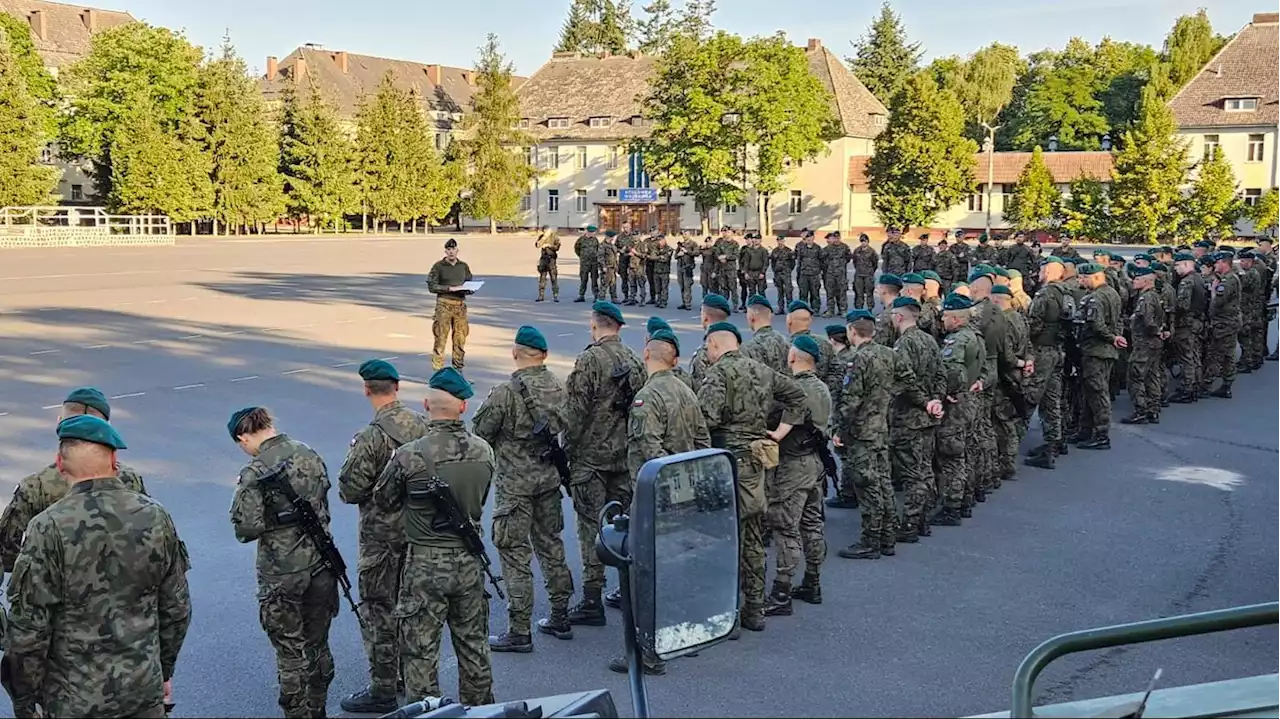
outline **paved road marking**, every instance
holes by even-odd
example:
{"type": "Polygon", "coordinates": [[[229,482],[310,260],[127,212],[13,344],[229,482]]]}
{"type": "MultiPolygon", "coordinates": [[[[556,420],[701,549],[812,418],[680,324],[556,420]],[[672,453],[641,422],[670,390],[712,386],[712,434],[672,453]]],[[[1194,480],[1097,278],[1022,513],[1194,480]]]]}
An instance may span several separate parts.
{"type": "Polygon", "coordinates": [[[296,326],[295,329],[311,328],[315,326],[315,324],[313,323],[306,323],[308,324],[304,324],[296,326]]]}
{"type": "Polygon", "coordinates": [[[389,362],[391,361],[398,360],[400,356],[388,356],[390,357],[386,357],[380,358],[381,361],[385,361],[389,362]]]}
{"type": "Polygon", "coordinates": [[[384,315],[380,315],[382,316],[376,316],[368,319],[367,321],[379,321],[384,320],[388,317],[384,315]]]}
{"type": "Polygon", "coordinates": [[[300,369],[295,369],[282,372],[283,375],[289,375],[307,372],[309,372],[311,368],[298,368],[300,369]]]}
{"type": "Polygon", "coordinates": [[[134,270],[132,271],[102,272],[38,275],[0,277],[0,281],[74,278],[85,277],[122,276],[141,274],[153,274],[165,272],[169,272],[172,270],[134,270]]]}
{"type": "Polygon", "coordinates": [[[135,392],[133,393],[128,393],[116,395],[109,398],[113,400],[136,397],[145,395],[145,392],[135,392]]]}
{"type": "Polygon", "coordinates": [[[200,299],[197,297],[193,296],[191,297],[186,297],[181,299],[180,301],[194,301],[200,299]]]}
{"type": "Polygon", "coordinates": [[[235,383],[240,382],[247,381],[259,378],[257,375],[252,375],[236,378],[234,378],[228,381],[235,383]]]}
{"type": "Polygon", "coordinates": [[[133,304],[132,302],[119,302],[114,304],[114,306],[121,307],[125,306],[129,306],[133,304]]]}
{"type": "Polygon", "coordinates": [[[411,338],[414,336],[412,335],[397,333],[390,333],[386,336],[389,338],[403,339],[404,338],[411,338]]]}
{"type": "Polygon", "coordinates": [[[352,319],[349,319],[345,320],[339,320],[334,323],[336,324],[347,324],[355,322],[356,321],[352,319]]]}
{"type": "Polygon", "coordinates": [[[330,366],[334,368],[338,368],[357,365],[357,362],[343,362],[341,363],[333,364],[330,366]]]}
{"type": "Polygon", "coordinates": [[[561,333],[556,336],[560,337],[569,337],[573,335],[575,333],[561,333]]]}
{"type": "Polygon", "coordinates": [[[156,299],[154,300],[150,300],[146,303],[151,304],[156,304],[163,303],[167,302],[167,299],[156,299]]]}
{"type": "Polygon", "coordinates": [[[0,417],[4,417],[9,415],[9,412],[0,412],[0,417]]]}
{"type": "Polygon", "coordinates": [[[177,339],[182,340],[186,340],[199,338],[205,336],[201,334],[192,334],[190,335],[182,336],[177,339]]]}
{"type": "Polygon", "coordinates": [[[41,350],[28,353],[33,356],[38,355],[42,355],[56,353],[60,351],[56,349],[49,349],[45,350],[41,350]]]}
{"type": "Polygon", "coordinates": [[[205,383],[194,383],[192,384],[182,385],[174,387],[173,390],[178,391],[197,388],[205,387],[205,383]]]}
{"type": "Polygon", "coordinates": [[[134,341],[133,340],[132,344],[151,344],[156,343],[162,341],[159,339],[147,339],[134,341]]]}
{"type": "Polygon", "coordinates": [[[42,406],[42,410],[48,410],[58,408],[62,406],[62,402],[57,404],[45,406],[42,406]]]}
{"type": "Polygon", "coordinates": [[[104,343],[102,344],[98,344],[82,346],[83,349],[97,349],[106,348],[112,345],[104,343]]]}

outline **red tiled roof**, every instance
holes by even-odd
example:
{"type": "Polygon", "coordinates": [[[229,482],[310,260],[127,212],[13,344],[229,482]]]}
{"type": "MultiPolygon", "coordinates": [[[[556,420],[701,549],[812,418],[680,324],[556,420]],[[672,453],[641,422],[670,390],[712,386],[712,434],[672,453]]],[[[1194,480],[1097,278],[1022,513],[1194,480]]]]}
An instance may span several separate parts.
{"type": "Polygon", "coordinates": [[[1280,116],[1280,16],[1276,13],[1260,13],[1233,38],[1170,101],[1169,105],[1180,127],[1251,126],[1276,126],[1280,116]],[[1227,111],[1223,102],[1228,98],[1258,98],[1258,109],[1249,111],[1227,111]]]}
{"type": "MultiPolygon", "coordinates": [[[[1110,180],[1114,161],[1110,153],[1101,151],[1077,152],[1043,152],[1042,156],[1056,183],[1068,183],[1082,175],[1103,180],[1110,180]]],[[[993,156],[992,171],[993,183],[1004,184],[1015,183],[1033,154],[1029,152],[995,152],[993,156]]],[[[850,186],[858,190],[863,190],[867,187],[866,166],[871,156],[852,156],[850,160],[849,170],[850,186]]],[[[974,157],[974,174],[978,182],[986,183],[988,161],[986,153],[976,153],[974,157]]]]}
{"type": "Polygon", "coordinates": [[[89,51],[92,35],[107,29],[136,21],[128,12],[108,10],[81,5],[72,5],[42,0],[0,0],[0,12],[4,12],[31,23],[33,45],[48,67],[61,67],[84,57],[89,51]],[[37,26],[43,26],[44,34],[40,34],[37,26]]]}

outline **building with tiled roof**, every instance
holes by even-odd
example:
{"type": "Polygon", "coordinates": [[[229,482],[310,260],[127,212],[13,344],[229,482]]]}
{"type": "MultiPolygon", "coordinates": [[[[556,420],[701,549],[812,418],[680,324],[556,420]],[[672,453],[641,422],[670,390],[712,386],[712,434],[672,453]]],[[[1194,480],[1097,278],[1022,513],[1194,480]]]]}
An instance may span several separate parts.
{"type": "MultiPolygon", "coordinates": [[[[1268,189],[1280,186],[1280,164],[1277,160],[1277,125],[1280,120],[1280,13],[1258,13],[1168,102],[1178,124],[1180,135],[1188,140],[1188,151],[1195,162],[1210,156],[1214,148],[1219,148],[1232,166],[1244,200],[1252,204],[1268,189]]],[[[1243,221],[1237,229],[1243,234],[1252,234],[1252,227],[1243,221]]]]}
{"type": "MultiPolygon", "coordinates": [[[[604,229],[619,229],[624,223],[640,229],[695,229],[702,221],[692,201],[677,190],[665,197],[644,171],[643,158],[627,152],[628,143],[648,134],[642,106],[657,59],[637,53],[609,56],[557,53],[518,88],[522,117],[518,126],[536,142],[527,152],[540,174],[526,195],[519,225],[575,228],[592,224],[604,229]]],[[[804,49],[811,70],[828,92],[843,135],[828,143],[829,153],[793,169],[789,189],[770,198],[773,228],[784,231],[804,228],[834,230],[848,227],[852,196],[848,178],[849,157],[871,153],[873,139],[887,124],[888,111],[820,40],[810,39],[804,49]]],[[[712,224],[758,229],[760,199],[751,192],[744,206],[725,206],[712,215],[712,224]]]]}

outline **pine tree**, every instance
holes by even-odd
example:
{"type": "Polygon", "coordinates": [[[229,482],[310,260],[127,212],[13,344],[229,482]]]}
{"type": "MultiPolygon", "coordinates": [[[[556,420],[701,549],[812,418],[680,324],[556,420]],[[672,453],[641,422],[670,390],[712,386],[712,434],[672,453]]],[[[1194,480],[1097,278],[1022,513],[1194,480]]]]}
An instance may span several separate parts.
{"type": "Polygon", "coordinates": [[[143,99],[128,108],[115,127],[112,141],[110,191],[107,197],[108,208],[113,212],[123,214],[162,214],[179,223],[192,221],[207,215],[212,201],[209,156],[204,150],[194,118],[189,119],[175,132],[166,127],[164,112],[150,99],[143,99]]]}
{"type": "Polygon", "coordinates": [[[1230,164],[1226,159],[1220,148],[1215,147],[1211,157],[1200,163],[1197,176],[1183,205],[1183,230],[1186,235],[1195,238],[1228,236],[1234,232],[1235,223],[1240,217],[1244,208],[1238,196],[1237,183],[1230,164]]]}
{"type": "Polygon", "coordinates": [[[882,6],[879,16],[874,20],[867,33],[854,44],[854,56],[846,59],[858,79],[883,103],[888,106],[909,77],[916,72],[923,53],[918,43],[909,43],[904,25],[886,0],[882,6]]]}
{"type": "Polygon", "coordinates": [[[654,55],[660,54],[670,43],[673,35],[678,29],[678,21],[669,0],[654,0],[642,8],[647,17],[636,23],[638,48],[643,53],[654,55]]]}
{"type": "Polygon", "coordinates": [[[1058,222],[1064,234],[1077,239],[1108,242],[1112,236],[1109,198],[1105,184],[1100,179],[1082,175],[1071,181],[1068,194],[1064,199],[1060,207],[1058,222]]]}
{"type": "Polygon", "coordinates": [[[1176,124],[1166,105],[1148,91],[1144,95],[1138,121],[1132,129],[1126,131],[1119,150],[1114,153],[1114,180],[1111,193],[1112,214],[1120,234],[1131,241],[1153,244],[1162,237],[1175,235],[1179,229],[1183,199],[1181,187],[1185,184],[1188,170],[1185,143],[1176,136],[1176,124]]]}
{"type": "Polygon", "coordinates": [[[463,213],[471,217],[489,219],[490,233],[496,233],[497,222],[513,219],[517,216],[521,197],[526,193],[534,173],[521,153],[512,150],[529,144],[529,139],[514,128],[520,116],[519,102],[511,84],[513,67],[502,54],[497,36],[491,33],[480,50],[480,56],[475,67],[478,89],[472,96],[472,111],[467,126],[470,135],[463,142],[460,154],[469,170],[466,189],[468,193],[462,204],[463,213]]]}
{"type": "Polygon", "coordinates": [[[630,38],[633,33],[633,21],[630,15],[630,6],[626,0],[600,0],[595,43],[597,52],[605,52],[615,55],[625,54],[629,49],[630,38]]]}
{"type": "Polygon", "coordinates": [[[678,31],[696,39],[704,40],[712,34],[713,28],[711,17],[716,9],[715,0],[686,0],[678,22],[678,31]]]}
{"type": "Polygon", "coordinates": [[[402,163],[409,140],[404,134],[402,105],[408,101],[408,94],[395,87],[393,71],[388,71],[383,77],[374,95],[362,98],[356,114],[356,137],[354,151],[357,183],[365,212],[373,217],[375,231],[381,231],[384,222],[400,216],[399,208],[404,202],[397,196],[404,191],[406,168],[402,163]]]}
{"type": "Polygon", "coordinates": [[[1175,91],[1191,80],[1222,46],[1226,39],[1214,34],[1211,23],[1204,8],[1200,8],[1194,15],[1183,15],[1177,19],[1164,41],[1161,60],[1167,67],[1167,76],[1175,91]]]}
{"type": "Polygon", "coordinates": [[[1041,147],[1036,146],[1029,161],[1020,174],[1016,184],[1011,204],[1005,215],[1015,229],[1026,231],[1035,231],[1052,228],[1058,215],[1058,207],[1061,197],[1053,180],[1052,174],[1044,163],[1041,147]]]}
{"type": "Polygon", "coordinates": [[[876,151],[867,166],[873,208],[884,226],[928,226],[938,214],[952,207],[973,192],[973,156],[977,149],[976,143],[964,136],[964,111],[951,93],[940,91],[930,73],[918,73],[909,79],[894,99],[888,125],[876,141],[876,151]]]}
{"type": "Polygon", "coordinates": [[[1280,219],[1280,195],[1275,188],[1270,188],[1260,196],[1254,205],[1246,207],[1245,213],[1247,217],[1254,226],[1254,231],[1258,233],[1269,234],[1275,230],[1280,219]]]}
{"type": "Polygon", "coordinates": [[[205,143],[212,167],[212,216],[228,232],[239,226],[248,226],[277,219],[284,210],[281,178],[278,171],[279,151],[274,130],[265,116],[261,96],[242,59],[237,55],[228,38],[224,40],[220,55],[205,64],[201,71],[196,102],[196,112],[204,126],[205,143]]]}
{"type": "Polygon", "coordinates": [[[313,81],[302,98],[291,86],[287,86],[283,98],[280,144],[280,172],[284,180],[287,207],[292,217],[307,217],[317,233],[322,225],[337,224],[344,214],[354,210],[355,182],[351,145],[339,126],[334,109],[325,101],[313,81]]]}
{"type": "Polygon", "coordinates": [[[39,100],[29,91],[24,73],[19,69],[17,58],[11,50],[10,36],[4,26],[0,26],[0,179],[0,206],[47,204],[57,182],[57,171],[40,164],[41,152],[47,141],[41,130],[46,126],[39,100]]]}
{"type": "Polygon", "coordinates": [[[555,49],[556,52],[587,52],[594,35],[589,9],[592,0],[572,0],[568,16],[561,30],[559,41],[555,49]]]}

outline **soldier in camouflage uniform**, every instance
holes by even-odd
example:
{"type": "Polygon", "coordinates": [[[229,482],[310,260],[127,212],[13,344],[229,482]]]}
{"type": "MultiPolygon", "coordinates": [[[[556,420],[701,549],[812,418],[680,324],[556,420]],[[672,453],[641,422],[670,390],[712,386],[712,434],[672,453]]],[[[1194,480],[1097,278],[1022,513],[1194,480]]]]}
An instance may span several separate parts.
{"type": "Polygon", "coordinates": [[[713,240],[710,236],[706,236],[699,248],[699,255],[701,259],[700,270],[700,281],[702,298],[709,294],[718,294],[719,290],[717,283],[718,279],[715,272],[714,247],[713,240]]]}
{"type": "Polygon", "coordinates": [[[1065,260],[1080,257],[1078,250],[1071,244],[1073,239],[1069,234],[1063,234],[1060,238],[1060,243],[1057,249],[1053,253],[1052,255],[1065,260]]]}
{"type": "Polygon", "coordinates": [[[1130,324],[1132,336],[1127,382],[1134,412],[1120,421],[1126,424],[1158,423],[1162,397],[1157,373],[1163,373],[1162,356],[1166,324],[1166,314],[1155,285],[1156,273],[1152,268],[1137,267],[1133,271],[1133,286],[1137,296],[1130,324]]]}
{"type": "Polygon", "coordinates": [[[1231,389],[1236,373],[1235,353],[1238,333],[1243,322],[1241,310],[1241,288],[1239,279],[1233,270],[1231,253],[1219,251],[1212,256],[1213,268],[1212,283],[1210,289],[1209,323],[1203,385],[1206,391],[1215,379],[1221,378],[1222,382],[1216,390],[1209,392],[1209,396],[1228,399],[1232,397],[1231,389]]]}
{"type": "Polygon", "coordinates": [[[796,266],[796,251],[786,246],[786,235],[779,234],[777,238],[777,247],[770,253],[769,262],[776,294],[776,314],[783,314],[785,308],[794,298],[793,276],[796,266]]]}
{"type": "Polygon", "coordinates": [[[337,577],[322,568],[319,550],[296,522],[295,511],[282,493],[258,482],[282,464],[286,465],[283,478],[298,496],[310,503],[326,532],[329,524],[328,492],[331,486],[324,460],[311,448],[277,431],[268,412],[263,407],[248,407],[235,412],[226,426],[231,437],[252,460],[241,470],[230,513],[235,536],[242,543],[256,542],[259,611],[260,621],[276,653],[280,705],[286,717],[309,717],[326,715],[328,688],[335,674],[328,639],[330,624],[338,609],[337,577]]]}
{"type": "Polygon", "coordinates": [[[870,310],[874,309],[875,300],[874,291],[875,276],[879,265],[880,259],[879,255],[871,245],[869,236],[864,233],[859,235],[859,246],[850,254],[854,269],[853,287],[854,295],[853,305],[855,309],[864,308],[870,310]]]}
{"type": "Polygon", "coordinates": [[[822,248],[821,256],[826,296],[826,305],[822,317],[840,317],[847,311],[848,297],[847,291],[849,284],[847,273],[847,268],[852,255],[847,245],[841,240],[839,232],[832,232],[827,235],[827,245],[822,248]]]}
{"type": "Polygon", "coordinates": [[[828,428],[831,412],[831,399],[825,383],[813,372],[821,355],[819,340],[809,336],[801,336],[794,339],[788,351],[788,364],[797,384],[805,394],[802,425],[792,429],[779,444],[779,466],[766,480],[767,511],[766,524],[779,537],[773,588],[767,599],[766,616],[788,616],[792,614],[792,597],[814,604],[821,602],[820,574],[827,550],[823,536],[824,514],[823,510],[824,470],[818,451],[828,443],[828,428]],[[803,553],[805,564],[804,576],[800,585],[793,587],[791,583],[803,553]]]}
{"type": "Polygon", "coordinates": [[[1209,302],[1209,291],[1204,279],[1197,270],[1194,255],[1188,252],[1179,252],[1175,255],[1174,270],[1178,277],[1176,288],[1177,299],[1172,333],[1168,346],[1170,351],[1172,373],[1177,386],[1169,402],[1185,404],[1198,401],[1202,370],[1201,361],[1203,352],[1201,345],[1209,302]]]}
{"type": "Polygon", "coordinates": [[[1243,251],[1239,253],[1240,269],[1242,323],[1239,335],[1240,357],[1237,368],[1240,373],[1249,373],[1262,366],[1266,352],[1265,327],[1267,323],[1266,314],[1266,306],[1270,291],[1264,263],[1255,259],[1257,255],[1251,251],[1243,251]]]}
{"type": "MultiPolygon", "coordinates": [[[[824,330],[828,337],[833,353],[828,363],[832,370],[829,374],[834,380],[826,382],[834,407],[839,403],[843,377],[842,372],[854,351],[850,345],[847,334],[847,326],[843,320],[839,323],[826,326],[824,330]]],[[[840,476],[835,488],[835,496],[825,499],[825,507],[837,509],[857,509],[859,505],[852,466],[848,461],[846,449],[835,445],[833,454],[840,459],[840,476]]]]}
{"type": "Polygon", "coordinates": [[[919,235],[919,241],[917,245],[911,248],[911,263],[909,271],[919,274],[926,270],[932,270],[936,269],[936,260],[934,248],[929,245],[930,233],[926,232],[919,235]]]}
{"type": "Polygon", "coordinates": [[[893,348],[900,361],[911,367],[916,386],[911,389],[899,387],[892,401],[889,418],[889,451],[892,481],[904,489],[903,517],[895,537],[897,542],[916,543],[920,536],[929,536],[928,514],[935,502],[935,479],[932,471],[935,440],[935,429],[943,412],[941,399],[945,391],[945,376],[937,343],[933,337],[916,326],[922,308],[913,297],[899,297],[886,312],[891,315],[897,340],[893,348]],[[926,400],[918,405],[912,398],[926,400]]]}
{"type": "Polygon", "coordinates": [[[883,264],[882,271],[888,274],[901,275],[911,271],[911,250],[902,239],[902,230],[897,227],[890,227],[886,230],[887,238],[880,252],[883,264]]]}
{"type": "Polygon", "coordinates": [[[918,316],[915,323],[917,327],[934,338],[936,344],[942,333],[940,313],[936,302],[930,301],[926,298],[927,285],[928,281],[924,273],[937,277],[936,272],[926,269],[923,273],[909,273],[901,278],[903,282],[901,296],[914,299],[919,306],[918,316]]]}
{"type": "Polygon", "coordinates": [[[474,390],[461,374],[450,368],[435,372],[429,381],[429,394],[424,404],[431,420],[426,435],[399,448],[378,478],[373,499],[384,511],[403,513],[407,551],[396,611],[400,621],[400,638],[407,697],[415,700],[429,696],[441,696],[437,670],[445,623],[448,627],[458,667],[459,702],[474,706],[493,702],[491,658],[487,638],[490,599],[484,588],[484,559],[468,551],[461,535],[439,526],[439,509],[433,500],[421,496],[427,482],[434,478],[446,484],[463,516],[481,533],[480,521],[496,465],[494,451],[485,440],[467,430],[462,417],[474,390]]]}
{"type": "Polygon", "coordinates": [[[892,307],[893,302],[900,296],[904,283],[901,277],[895,274],[883,273],[878,278],[876,289],[876,294],[881,306],[881,312],[876,316],[875,325],[874,341],[888,347],[892,347],[896,339],[888,310],[892,307]]]}
{"type": "Polygon", "coordinates": [[[806,231],[797,245],[795,251],[797,266],[798,299],[812,306],[821,307],[821,289],[823,272],[822,257],[822,249],[817,243],[813,233],[806,231]]]}
{"type": "Polygon", "coordinates": [[[983,264],[990,264],[996,260],[996,248],[992,247],[989,236],[984,233],[979,236],[978,246],[967,253],[970,267],[976,267],[983,264]]]}
{"type": "Polygon", "coordinates": [[[569,611],[569,621],[574,625],[603,626],[607,623],[602,602],[606,572],[595,551],[600,510],[610,501],[617,501],[628,508],[634,489],[634,478],[628,474],[625,459],[625,433],[628,413],[635,394],[647,379],[642,361],[618,336],[625,321],[618,307],[605,301],[593,304],[590,325],[592,342],[577,359],[567,381],[569,423],[565,436],[571,467],[571,494],[577,519],[577,530],[583,564],[583,600],[569,611]]]}
{"type": "Polygon", "coordinates": [[[647,250],[648,240],[637,236],[633,238],[627,249],[630,270],[629,279],[626,304],[637,305],[645,303],[647,282],[647,250]]]}
{"type": "Polygon", "coordinates": [[[189,567],[187,552],[166,509],[119,480],[116,453],[127,445],[104,419],[84,414],[69,417],[58,424],[59,445],[56,466],[72,486],[63,499],[31,520],[8,586],[10,609],[4,660],[10,674],[6,681],[16,717],[165,717],[164,705],[171,695],[170,681],[190,623],[191,606],[186,573],[189,567]]]}
{"type": "Polygon", "coordinates": [[[567,611],[574,589],[561,536],[564,526],[560,487],[562,480],[547,453],[550,439],[568,427],[566,392],[559,379],[545,365],[548,350],[545,336],[534,327],[522,326],[516,333],[511,353],[516,369],[508,382],[496,386],[473,416],[473,432],[492,446],[496,460],[495,501],[491,534],[508,587],[508,631],[488,639],[492,651],[528,653],[533,650],[530,621],[534,602],[531,558],[536,555],[551,603],[550,617],[539,620],[538,631],[565,640],[573,637],[567,611]],[[534,434],[536,425],[546,422],[545,435],[534,434]]]}
{"type": "Polygon", "coordinates": [[[960,261],[955,251],[947,246],[947,242],[944,238],[938,244],[938,250],[935,256],[935,271],[939,278],[940,294],[944,295],[950,292],[951,285],[958,281],[964,281],[967,277],[967,272],[960,270],[960,261]]]}
{"type": "MultiPolygon", "coordinates": [[[[811,330],[815,310],[806,303],[798,300],[791,303],[787,308],[786,328],[789,336],[789,341],[794,341],[795,337],[803,335],[814,336],[811,330]]],[[[840,385],[842,366],[837,366],[834,359],[835,349],[828,343],[819,342],[820,350],[822,354],[815,368],[815,372],[827,385],[834,399],[840,385]]]]}
{"type": "Polygon", "coordinates": [[[574,251],[579,259],[579,284],[578,295],[574,302],[585,302],[585,293],[589,283],[591,289],[593,300],[600,298],[599,276],[600,272],[599,261],[599,240],[595,233],[595,226],[588,226],[585,233],[579,237],[575,243],[574,251]]]}
{"type": "Polygon", "coordinates": [[[966,281],[968,274],[973,263],[971,260],[971,249],[965,240],[965,233],[963,229],[957,229],[954,233],[954,240],[949,250],[955,257],[957,261],[957,273],[951,283],[966,281]]]}
{"type": "Polygon", "coordinates": [[[1001,364],[996,384],[991,395],[992,419],[997,451],[995,459],[993,486],[998,487],[1001,482],[1015,479],[1019,446],[1025,431],[1024,422],[1031,414],[1027,406],[1025,384],[1026,378],[1034,369],[1034,357],[1031,352],[1028,324],[1024,316],[1013,305],[1013,294],[1010,286],[998,285],[991,288],[990,303],[1000,310],[1004,323],[1004,336],[1001,356],[1011,358],[1008,364],[1001,364]]]}
{"type": "Polygon", "coordinates": [[[633,259],[635,238],[626,229],[617,236],[616,242],[619,258],[619,272],[620,292],[624,298],[622,304],[633,304],[634,281],[633,275],[639,264],[633,259]]]}
{"type": "Polygon", "coordinates": [[[1127,347],[1128,343],[1121,334],[1121,304],[1119,295],[1108,283],[1102,266],[1088,263],[1079,269],[1085,286],[1091,290],[1078,309],[1085,323],[1080,345],[1082,357],[1081,376],[1083,408],[1079,425],[1079,435],[1089,437],[1079,442],[1080,449],[1110,449],[1109,431],[1111,416],[1111,399],[1109,379],[1120,348],[1127,347]]]}
{"type": "Polygon", "coordinates": [[[677,266],[677,275],[681,296],[681,303],[678,308],[684,310],[692,309],[692,298],[695,268],[700,251],[698,244],[692,237],[687,235],[680,238],[676,246],[675,258],[677,266]]]}
{"type": "Polygon", "coordinates": [[[380,474],[397,448],[424,435],[427,428],[426,418],[404,406],[398,399],[399,375],[395,367],[383,360],[368,360],[359,367],[365,394],[374,410],[373,420],[354,436],[338,476],[339,496],[343,502],[359,507],[359,547],[357,571],[364,646],[370,665],[370,683],[367,688],[344,698],[341,704],[344,711],[358,713],[387,713],[396,709],[400,661],[397,626],[394,609],[405,552],[402,515],[383,513],[372,501],[373,488],[380,474]]]}
{"type": "Polygon", "coordinates": [[[601,281],[604,288],[601,293],[601,297],[606,297],[613,302],[619,302],[618,278],[619,262],[620,258],[616,240],[616,233],[610,230],[605,232],[605,237],[600,246],[601,281]]]}
{"type": "MultiPolygon", "coordinates": [[[[727,299],[717,294],[712,293],[704,296],[700,311],[701,326],[704,331],[713,324],[727,321],[730,315],[731,308],[727,299]]],[[[690,374],[692,381],[692,387],[696,393],[704,380],[711,363],[708,357],[704,343],[694,354],[690,361],[690,374]]]]}
{"type": "Polygon", "coordinates": [[[467,292],[460,287],[463,283],[473,280],[468,264],[458,259],[458,245],[455,239],[451,238],[445,242],[445,257],[434,264],[429,273],[427,281],[429,291],[437,295],[432,326],[434,340],[432,360],[432,369],[440,369],[444,364],[444,353],[447,341],[452,335],[452,367],[460,370],[464,365],[466,340],[469,333],[469,324],[465,299],[467,292]]]}
{"type": "Polygon", "coordinates": [[[763,514],[766,510],[764,443],[782,441],[793,427],[803,423],[804,392],[794,380],[740,353],[741,335],[733,324],[722,322],[710,325],[705,338],[707,354],[712,364],[697,394],[714,447],[730,450],[735,456],[738,469],[738,489],[740,556],[740,582],[743,597],[740,626],[753,631],[762,631],[764,627],[766,551],[763,542],[763,514]],[[775,431],[766,430],[770,412],[774,402],[781,406],[780,424],[775,431]]]}
{"type": "Polygon", "coordinates": [[[737,270],[740,247],[734,238],[726,233],[716,240],[712,248],[714,264],[715,282],[718,293],[731,301],[737,292],[737,270]]]}
{"type": "Polygon", "coordinates": [[[658,235],[650,254],[650,258],[652,270],[652,292],[655,306],[659,308],[666,308],[669,299],[670,277],[674,248],[670,246],[666,235],[658,235]]]}
{"type": "MultiPolygon", "coordinates": [[[[23,478],[14,489],[14,494],[0,517],[0,559],[4,571],[12,572],[22,544],[23,535],[31,519],[67,495],[70,485],[54,463],[41,471],[23,478]]],[[[73,390],[64,401],[58,418],[59,422],[70,417],[87,415],[106,420],[110,419],[110,407],[106,397],[98,388],[84,387],[73,390]]],[[[114,473],[125,487],[143,494],[147,494],[143,480],[136,470],[121,464],[114,473]]]]}
{"type": "Polygon", "coordinates": [[[973,424],[977,403],[975,394],[986,362],[985,342],[974,332],[971,316],[973,303],[969,298],[953,293],[946,297],[942,305],[943,314],[942,321],[947,334],[940,348],[940,357],[946,380],[943,415],[936,437],[938,491],[942,496],[942,511],[928,521],[932,526],[960,526],[962,518],[972,516],[974,492],[968,467],[969,445],[975,441],[973,424]]]}
{"type": "Polygon", "coordinates": [[[745,290],[748,295],[764,295],[767,290],[767,274],[770,262],[770,252],[762,246],[762,239],[757,235],[752,237],[743,251],[741,267],[746,282],[745,290]]]}
{"type": "Polygon", "coordinates": [[[543,226],[542,230],[535,242],[535,246],[539,251],[539,260],[537,265],[538,277],[538,295],[535,301],[540,302],[545,301],[545,289],[549,278],[554,301],[558,302],[559,285],[558,280],[558,253],[561,247],[561,242],[556,232],[549,226],[543,226]]]}
{"type": "Polygon", "coordinates": [[[1032,300],[1028,313],[1028,330],[1031,338],[1033,357],[1033,373],[1027,380],[1025,388],[1028,404],[1037,408],[1042,432],[1043,444],[1029,452],[1025,462],[1029,466],[1050,469],[1055,467],[1055,458],[1064,451],[1062,406],[1064,352],[1062,346],[1064,333],[1070,330],[1075,310],[1074,301],[1063,285],[1065,266],[1061,259],[1050,255],[1040,269],[1040,288],[1032,300]]]}
{"type": "Polygon", "coordinates": [[[762,363],[778,372],[786,372],[789,348],[788,341],[771,326],[773,309],[765,296],[757,294],[749,298],[747,305],[747,322],[754,335],[741,346],[742,354],[762,363]]]}

